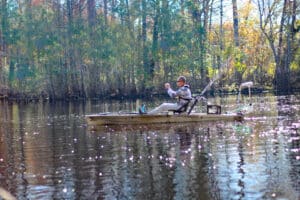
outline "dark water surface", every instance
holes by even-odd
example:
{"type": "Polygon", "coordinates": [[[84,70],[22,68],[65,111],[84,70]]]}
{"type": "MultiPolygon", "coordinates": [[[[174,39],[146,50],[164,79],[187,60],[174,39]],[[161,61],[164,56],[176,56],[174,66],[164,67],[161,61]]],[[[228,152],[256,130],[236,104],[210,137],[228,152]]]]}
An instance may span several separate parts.
{"type": "MultiPolygon", "coordinates": [[[[0,186],[8,191],[18,199],[109,199],[205,199],[282,199],[295,200],[300,199],[300,95],[276,97],[271,95],[253,97],[253,113],[243,122],[221,122],[177,125],[104,127],[96,131],[89,130],[84,118],[85,114],[112,111],[136,111],[140,101],[71,103],[8,104],[7,102],[0,102],[0,186]]],[[[221,103],[226,111],[236,109],[236,97],[231,97],[211,99],[217,103],[221,103]]],[[[149,107],[158,104],[162,101],[146,102],[149,107]]]]}

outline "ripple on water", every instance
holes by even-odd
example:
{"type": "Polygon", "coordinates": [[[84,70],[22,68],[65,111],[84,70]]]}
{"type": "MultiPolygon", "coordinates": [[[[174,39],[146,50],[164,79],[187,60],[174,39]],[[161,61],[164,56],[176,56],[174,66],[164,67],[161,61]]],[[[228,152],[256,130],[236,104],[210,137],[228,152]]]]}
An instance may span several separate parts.
{"type": "MultiPolygon", "coordinates": [[[[289,99],[283,97],[278,100],[274,97],[255,97],[253,105],[254,113],[241,123],[229,122],[207,123],[190,125],[166,125],[158,127],[145,126],[133,127],[108,127],[104,130],[92,132],[88,131],[84,121],[84,113],[91,112],[90,108],[67,106],[51,105],[52,112],[47,105],[39,107],[22,107],[22,112],[12,112],[7,109],[13,116],[2,117],[4,108],[0,109],[1,120],[0,127],[0,186],[7,189],[20,199],[177,199],[299,199],[300,188],[299,117],[299,100],[293,97],[289,99]],[[69,111],[70,107],[77,108],[69,111]]],[[[235,104],[229,102],[227,108],[234,108],[235,104]]],[[[102,109],[106,106],[94,106],[95,109],[102,109]]]]}

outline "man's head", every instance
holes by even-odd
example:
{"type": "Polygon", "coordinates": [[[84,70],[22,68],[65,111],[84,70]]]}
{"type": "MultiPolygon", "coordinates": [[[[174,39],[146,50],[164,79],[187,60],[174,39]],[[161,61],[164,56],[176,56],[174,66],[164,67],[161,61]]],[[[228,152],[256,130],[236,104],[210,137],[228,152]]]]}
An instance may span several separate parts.
{"type": "Polygon", "coordinates": [[[177,80],[177,86],[181,87],[181,86],[185,85],[186,81],[186,78],[183,76],[179,76],[177,80]]]}
{"type": "Polygon", "coordinates": [[[177,80],[178,83],[180,81],[184,83],[186,82],[186,80],[185,76],[179,76],[177,80]]]}

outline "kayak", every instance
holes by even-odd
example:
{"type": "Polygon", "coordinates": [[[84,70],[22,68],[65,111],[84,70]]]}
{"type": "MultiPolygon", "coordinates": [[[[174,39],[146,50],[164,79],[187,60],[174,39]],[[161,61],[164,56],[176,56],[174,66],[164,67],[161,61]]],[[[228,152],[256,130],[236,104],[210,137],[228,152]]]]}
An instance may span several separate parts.
{"type": "Polygon", "coordinates": [[[189,123],[211,121],[243,121],[243,115],[239,114],[218,114],[196,113],[192,113],[188,115],[186,114],[168,114],[170,113],[152,115],[148,114],[128,113],[101,113],[103,114],[98,114],[86,115],[87,124],[91,126],[112,125],[133,125],[154,124],[158,124],[181,123],[189,123]]]}
{"type": "MultiPolygon", "coordinates": [[[[206,122],[213,121],[244,121],[244,116],[242,110],[239,110],[235,112],[221,114],[221,105],[207,105],[207,113],[196,113],[191,112],[196,104],[200,101],[206,102],[206,100],[203,96],[206,90],[211,86],[214,81],[211,81],[203,91],[200,95],[193,97],[191,105],[187,104],[185,108],[184,112],[178,112],[181,114],[176,114],[176,112],[167,112],[165,113],[152,115],[152,114],[126,113],[105,113],[86,115],[87,124],[90,126],[100,126],[111,125],[115,126],[122,125],[150,125],[190,123],[206,122]]],[[[242,84],[240,88],[240,92],[243,87],[249,87],[249,97],[251,98],[250,88],[253,84],[253,82],[248,82],[242,84]]]]}

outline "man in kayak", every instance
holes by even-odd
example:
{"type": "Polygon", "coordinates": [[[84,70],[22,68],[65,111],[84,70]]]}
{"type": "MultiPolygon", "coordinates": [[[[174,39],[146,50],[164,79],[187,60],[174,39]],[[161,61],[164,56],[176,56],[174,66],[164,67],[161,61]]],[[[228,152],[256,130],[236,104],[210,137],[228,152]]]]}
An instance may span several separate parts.
{"type": "Polygon", "coordinates": [[[192,99],[191,92],[189,87],[190,86],[186,84],[186,78],[183,76],[179,76],[177,80],[178,91],[174,91],[171,87],[169,83],[165,83],[165,88],[167,91],[167,92],[171,98],[178,98],[178,102],[176,103],[164,103],[147,113],[143,107],[139,108],[139,113],[142,114],[156,114],[167,111],[172,110],[177,110],[187,103],[192,99]]]}

